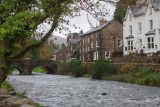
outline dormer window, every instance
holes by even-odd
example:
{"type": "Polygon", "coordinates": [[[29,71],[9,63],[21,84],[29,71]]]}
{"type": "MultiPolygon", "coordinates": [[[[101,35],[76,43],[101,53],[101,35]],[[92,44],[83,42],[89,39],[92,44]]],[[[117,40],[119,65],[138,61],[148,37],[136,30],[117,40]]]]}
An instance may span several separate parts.
{"type": "Polygon", "coordinates": [[[129,18],[130,22],[132,19],[132,14],[130,13],[129,18]]]}

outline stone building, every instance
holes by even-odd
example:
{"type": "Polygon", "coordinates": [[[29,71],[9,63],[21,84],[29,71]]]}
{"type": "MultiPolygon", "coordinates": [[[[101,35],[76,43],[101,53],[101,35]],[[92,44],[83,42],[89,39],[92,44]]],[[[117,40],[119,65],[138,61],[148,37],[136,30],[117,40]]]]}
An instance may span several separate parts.
{"type": "Polygon", "coordinates": [[[100,22],[100,26],[97,27],[92,29],[85,33],[81,35],[81,60],[84,61],[92,61],[97,60],[101,57],[106,58],[106,59],[120,55],[122,55],[123,51],[123,46],[122,39],[123,41],[123,36],[122,32],[123,32],[122,28],[123,28],[121,23],[116,20],[108,21],[108,22],[103,20],[101,21],[100,22]]]}
{"type": "Polygon", "coordinates": [[[80,33],[69,33],[67,39],[67,46],[55,52],[52,59],[58,61],[70,61],[71,59],[75,59],[76,58],[79,51],[80,45],[81,41],[80,43],[81,39],[79,35],[80,35],[81,32],[81,34],[84,32],[81,31],[80,33]]]}

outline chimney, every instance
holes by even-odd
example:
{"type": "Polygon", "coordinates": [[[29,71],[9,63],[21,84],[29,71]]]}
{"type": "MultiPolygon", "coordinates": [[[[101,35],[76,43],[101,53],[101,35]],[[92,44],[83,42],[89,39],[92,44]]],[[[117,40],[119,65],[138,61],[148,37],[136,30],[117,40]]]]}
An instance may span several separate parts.
{"type": "Polygon", "coordinates": [[[107,21],[105,19],[101,19],[99,22],[99,26],[100,26],[106,23],[107,21]]]}
{"type": "Polygon", "coordinates": [[[83,34],[83,30],[81,28],[80,34],[83,34]]]}

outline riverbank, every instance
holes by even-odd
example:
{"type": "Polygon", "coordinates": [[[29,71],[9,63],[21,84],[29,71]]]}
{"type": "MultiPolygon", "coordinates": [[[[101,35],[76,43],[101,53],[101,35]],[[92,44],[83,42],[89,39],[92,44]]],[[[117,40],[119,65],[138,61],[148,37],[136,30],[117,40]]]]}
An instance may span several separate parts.
{"type": "Polygon", "coordinates": [[[40,105],[36,103],[35,103],[27,98],[28,97],[25,97],[23,93],[16,93],[14,89],[12,88],[8,82],[4,82],[1,86],[0,91],[0,107],[45,107],[40,105]]]}
{"type": "Polygon", "coordinates": [[[104,59],[99,59],[101,60],[98,60],[94,63],[87,63],[89,62],[84,63],[80,62],[82,61],[74,60],[70,62],[62,62],[60,65],[61,69],[60,70],[60,74],[69,74],[75,77],[85,77],[86,75],[91,78],[93,79],[102,80],[106,80],[123,82],[132,83],[142,85],[153,86],[160,87],[160,69],[158,69],[159,65],[155,68],[152,66],[137,64],[131,63],[119,65],[115,65],[104,59]],[[77,62],[79,63],[76,63],[77,62]]]}

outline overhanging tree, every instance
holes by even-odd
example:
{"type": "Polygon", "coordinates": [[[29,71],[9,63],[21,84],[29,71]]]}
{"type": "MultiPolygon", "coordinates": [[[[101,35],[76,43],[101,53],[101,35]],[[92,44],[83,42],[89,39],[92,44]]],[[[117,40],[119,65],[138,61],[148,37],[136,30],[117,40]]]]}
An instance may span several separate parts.
{"type": "Polygon", "coordinates": [[[100,1],[94,2],[91,0],[0,0],[0,44],[1,42],[0,49],[0,84],[5,80],[8,74],[11,67],[11,62],[15,59],[23,58],[23,57],[26,53],[32,49],[37,48],[43,45],[48,38],[55,29],[56,29],[59,25],[61,30],[63,26],[59,23],[64,23],[68,24],[68,21],[64,20],[65,15],[66,16],[73,16],[71,17],[77,16],[77,15],[81,9],[86,11],[91,14],[95,17],[103,16],[107,15],[103,13],[105,13],[106,12],[98,11],[98,7],[100,7],[100,1]],[[39,36],[41,36],[40,40],[31,44],[25,44],[26,40],[31,38],[41,24],[48,24],[46,25],[50,27],[49,28],[45,33],[41,32],[39,36]]]}

